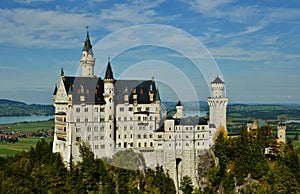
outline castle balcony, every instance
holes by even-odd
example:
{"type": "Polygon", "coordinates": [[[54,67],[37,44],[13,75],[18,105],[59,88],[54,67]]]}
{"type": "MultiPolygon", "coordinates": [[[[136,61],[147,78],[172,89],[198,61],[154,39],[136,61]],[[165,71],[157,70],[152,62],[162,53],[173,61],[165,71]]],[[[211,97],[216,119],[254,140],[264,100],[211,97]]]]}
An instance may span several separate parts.
{"type": "Polygon", "coordinates": [[[67,141],[67,133],[62,131],[57,131],[55,132],[56,134],[57,139],[63,141],[67,141]]]}

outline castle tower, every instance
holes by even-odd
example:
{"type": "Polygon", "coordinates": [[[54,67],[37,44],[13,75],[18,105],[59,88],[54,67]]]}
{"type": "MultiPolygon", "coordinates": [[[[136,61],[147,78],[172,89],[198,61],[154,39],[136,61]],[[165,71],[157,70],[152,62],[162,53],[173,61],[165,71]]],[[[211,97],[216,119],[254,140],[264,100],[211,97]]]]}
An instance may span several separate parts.
{"type": "Polygon", "coordinates": [[[176,106],[176,112],[174,116],[172,117],[177,118],[183,118],[184,117],[183,110],[183,103],[182,105],[181,101],[179,101],[176,106]]]}
{"type": "Polygon", "coordinates": [[[277,131],[278,135],[278,138],[280,142],[286,143],[286,124],[282,122],[280,122],[277,127],[278,133],[277,131]]]}
{"type": "Polygon", "coordinates": [[[216,127],[216,129],[221,129],[219,128],[224,127],[226,131],[226,110],[228,102],[228,98],[227,97],[226,98],[224,93],[225,83],[217,76],[213,82],[211,82],[211,88],[212,96],[208,98],[209,109],[210,117],[209,115],[210,124],[214,124],[216,127]]]}
{"type": "Polygon", "coordinates": [[[87,30],[86,40],[85,41],[84,46],[82,50],[82,56],[80,60],[82,73],[81,77],[94,77],[94,71],[95,59],[93,54],[91,42],[90,43],[89,31],[87,30]]]}
{"type": "Polygon", "coordinates": [[[105,136],[106,143],[105,148],[106,156],[111,158],[114,154],[115,144],[114,130],[115,126],[115,121],[114,92],[114,81],[112,69],[110,63],[110,58],[108,58],[108,62],[104,80],[104,98],[106,103],[105,108],[105,136]]]}

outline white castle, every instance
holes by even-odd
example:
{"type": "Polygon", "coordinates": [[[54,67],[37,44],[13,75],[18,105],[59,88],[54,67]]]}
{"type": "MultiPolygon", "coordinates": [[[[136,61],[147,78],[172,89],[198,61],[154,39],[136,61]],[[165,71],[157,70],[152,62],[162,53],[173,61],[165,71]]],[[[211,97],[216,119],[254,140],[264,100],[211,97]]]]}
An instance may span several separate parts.
{"type": "Polygon", "coordinates": [[[210,111],[210,122],[196,118],[185,118],[180,100],[176,106],[176,111],[170,111],[163,119],[161,115],[161,99],[154,79],[148,80],[115,80],[109,58],[104,79],[94,75],[95,60],[88,31],[82,52],[81,62],[81,76],[74,77],[66,76],[62,70],[59,82],[54,91],[55,121],[55,128],[53,148],[53,152],[59,152],[67,166],[71,161],[76,163],[81,160],[78,146],[85,141],[97,158],[111,158],[120,150],[132,149],[136,152],[142,153],[145,159],[146,166],[150,168],[160,165],[167,171],[174,180],[177,188],[182,177],[186,175],[190,176],[195,185],[201,177],[197,177],[197,157],[200,152],[211,147],[213,143],[213,135],[217,129],[223,126],[226,130],[226,110],[228,99],[224,95],[224,89],[225,83],[218,77],[211,83],[212,95],[208,100],[210,111]]]}

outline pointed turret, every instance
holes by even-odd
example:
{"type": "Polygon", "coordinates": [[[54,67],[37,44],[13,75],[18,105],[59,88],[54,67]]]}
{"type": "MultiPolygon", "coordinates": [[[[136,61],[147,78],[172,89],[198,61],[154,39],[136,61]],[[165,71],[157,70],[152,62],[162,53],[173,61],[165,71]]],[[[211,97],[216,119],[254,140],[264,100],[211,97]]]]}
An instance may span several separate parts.
{"type": "Polygon", "coordinates": [[[179,106],[183,106],[182,102],[179,100],[176,106],[176,107],[179,106]]]}
{"type": "Polygon", "coordinates": [[[211,82],[211,84],[225,84],[225,82],[221,80],[222,79],[217,76],[214,81],[211,82]]]}
{"type": "Polygon", "coordinates": [[[92,47],[89,35],[88,26],[87,28],[87,33],[86,38],[83,49],[81,50],[83,51],[87,51],[88,53],[92,53],[92,47]]]}
{"type": "Polygon", "coordinates": [[[108,58],[108,62],[106,71],[104,80],[109,81],[113,81],[114,80],[113,75],[113,73],[110,62],[110,58],[108,58]]]}

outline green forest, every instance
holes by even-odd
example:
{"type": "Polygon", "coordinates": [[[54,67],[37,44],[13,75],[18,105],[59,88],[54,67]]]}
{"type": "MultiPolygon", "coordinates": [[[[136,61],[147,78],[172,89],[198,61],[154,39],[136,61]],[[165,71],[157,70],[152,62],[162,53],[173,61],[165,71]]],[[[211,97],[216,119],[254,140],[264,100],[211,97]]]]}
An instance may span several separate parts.
{"type": "MultiPolygon", "coordinates": [[[[0,193],[123,193],[176,193],[174,182],[164,170],[158,165],[156,169],[136,170],[130,170],[119,168],[110,164],[123,162],[118,156],[114,162],[107,163],[103,160],[95,158],[92,152],[84,144],[80,149],[80,153],[82,157],[82,162],[70,165],[69,169],[66,168],[61,159],[60,155],[56,153],[52,153],[52,144],[42,139],[37,143],[35,148],[19,153],[15,156],[4,158],[0,158],[0,193]]],[[[199,187],[193,187],[190,177],[185,176],[181,181],[180,189],[184,194],[193,193],[197,194],[204,193],[293,193],[299,193],[300,189],[300,148],[294,149],[291,143],[283,144],[276,141],[272,134],[273,127],[268,126],[264,126],[256,130],[248,131],[244,127],[238,137],[228,138],[225,133],[220,132],[212,149],[206,152],[206,156],[199,163],[198,175],[202,178],[199,182],[199,187]],[[205,163],[208,163],[208,168],[205,168],[205,163]],[[264,148],[268,148],[267,154],[264,148]]],[[[133,161],[138,161],[137,156],[131,155],[134,153],[129,151],[128,158],[126,161],[130,166],[129,158],[133,158],[133,161]]]]}

